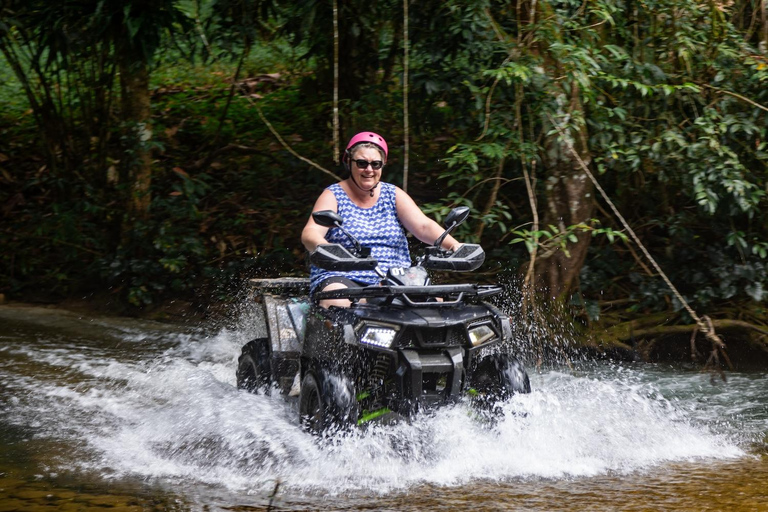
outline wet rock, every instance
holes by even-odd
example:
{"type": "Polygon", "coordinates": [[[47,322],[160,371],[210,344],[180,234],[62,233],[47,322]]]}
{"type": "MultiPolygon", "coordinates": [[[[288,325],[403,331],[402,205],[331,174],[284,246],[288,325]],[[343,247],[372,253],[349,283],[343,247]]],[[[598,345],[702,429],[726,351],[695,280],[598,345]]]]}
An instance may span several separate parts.
{"type": "Polygon", "coordinates": [[[20,510],[24,510],[28,507],[28,502],[24,500],[16,499],[2,499],[0,502],[0,512],[8,512],[20,510]]]}
{"type": "Polygon", "coordinates": [[[48,502],[53,501],[56,499],[53,493],[49,490],[39,490],[27,488],[23,489],[18,489],[11,492],[11,496],[18,499],[42,502],[48,502]]]}
{"type": "Polygon", "coordinates": [[[57,508],[56,508],[58,512],[80,512],[86,510],[104,510],[103,507],[91,507],[87,506],[81,501],[66,502],[68,503],[57,504],[57,508]]]}
{"type": "Polygon", "coordinates": [[[120,512],[144,512],[147,510],[139,506],[127,506],[123,507],[103,506],[92,505],[81,502],[75,502],[67,503],[57,507],[56,510],[60,512],[103,512],[106,510],[114,509],[120,512]]]}
{"type": "Polygon", "coordinates": [[[96,495],[85,498],[88,504],[89,505],[103,507],[121,507],[121,511],[125,507],[134,506],[137,504],[135,498],[126,496],[106,495],[96,495]]]}
{"type": "Polygon", "coordinates": [[[3,478],[0,478],[0,496],[2,496],[4,492],[9,491],[16,488],[24,486],[25,482],[26,481],[14,478],[7,477],[3,478]]]}

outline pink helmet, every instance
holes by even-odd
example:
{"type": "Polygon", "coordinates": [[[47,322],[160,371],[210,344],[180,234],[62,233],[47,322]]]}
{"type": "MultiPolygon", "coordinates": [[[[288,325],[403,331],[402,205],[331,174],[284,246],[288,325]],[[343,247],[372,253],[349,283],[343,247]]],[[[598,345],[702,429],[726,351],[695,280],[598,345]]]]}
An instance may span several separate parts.
{"type": "Polygon", "coordinates": [[[388,155],[388,147],[384,138],[377,134],[372,132],[360,132],[352,137],[346,147],[342,160],[346,162],[349,157],[350,151],[351,148],[358,144],[367,142],[372,143],[379,147],[383,150],[386,159],[388,155]]]}

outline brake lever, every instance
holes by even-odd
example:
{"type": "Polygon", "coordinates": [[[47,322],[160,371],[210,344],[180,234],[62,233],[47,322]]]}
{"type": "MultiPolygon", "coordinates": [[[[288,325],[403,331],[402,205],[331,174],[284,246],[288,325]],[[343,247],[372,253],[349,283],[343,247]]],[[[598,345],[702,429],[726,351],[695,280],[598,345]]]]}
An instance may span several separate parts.
{"type": "Polygon", "coordinates": [[[426,252],[428,256],[433,256],[437,257],[442,258],[450,257],[454,252],[454,251],[437,246],[429,246],[426,252]]]}

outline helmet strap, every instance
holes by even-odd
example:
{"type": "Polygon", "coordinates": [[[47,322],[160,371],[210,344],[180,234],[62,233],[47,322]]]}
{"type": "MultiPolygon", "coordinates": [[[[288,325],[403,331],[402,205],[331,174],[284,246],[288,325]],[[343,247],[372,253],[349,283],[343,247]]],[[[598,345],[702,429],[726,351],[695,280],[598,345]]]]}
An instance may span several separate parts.
{"type": "Polygon", "coordinates": [[[344,150],[344,154],[341,159],[344,168],[350,175],[351,177],[351,172],[350,159],[351,157],[349,149],[344,150]]]}
{"type": "Polygon", "coordinates": [[[365,189],[355,180],[354,175],[351,168],[351,148],[346,149],[343,157],[342,158],[342,162],[352,181],[359,189],[365,192],[369,192],[370,197],[374,197],[374,193],[375,189],[379,186],[379,181],[370,189],[365,189]]]}

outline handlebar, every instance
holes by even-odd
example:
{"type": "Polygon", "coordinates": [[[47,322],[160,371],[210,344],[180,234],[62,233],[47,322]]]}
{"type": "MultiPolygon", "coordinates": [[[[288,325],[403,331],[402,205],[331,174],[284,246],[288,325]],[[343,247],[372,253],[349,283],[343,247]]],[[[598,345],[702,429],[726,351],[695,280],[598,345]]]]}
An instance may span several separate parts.
{"type": "Polygon", "coordinates": [[[446,251],[439,248],[430,248],[422,264],[426,268],[431,270],[454,271],[458,272],[475,270],[483,264],[485,257],[484,251],[480,245],[476,244],[462,244],[456,251],[452,252],[446,251]]]}
{"type": "Polygon", "coordinates": [[[378,265],[378,261],[369,256],[361,258],[354,255],[347,250],[343,245],[334,243],[335,244],[322,244],[317,246],[315,250],[310,255],[310,261],[316,266],[327,270],[344,271],[367,270],[375,270],[378,265]]]}
{"type": "MultiPolygon", "coordinates": [[[[477,244],[463,244],[454,252],[445,251],[439,248],[430,247],[425,258],[420,263],[424,268],[442,271],[471,271],[480,267],[484,262],[485,254],[481,246],[477,244]]],[[[378,264],[377,260],[369,256],[359,257],[352,254],[347,248],[340,244],[322,244],[317,246],[316,250],[310,254],[310,261],[316,266],[327,270],[342,271],[367,270],[375,270],[378,264]]]]}

